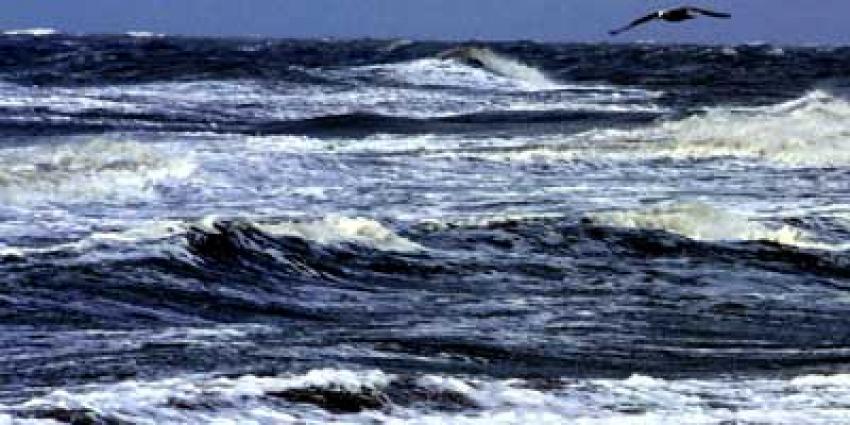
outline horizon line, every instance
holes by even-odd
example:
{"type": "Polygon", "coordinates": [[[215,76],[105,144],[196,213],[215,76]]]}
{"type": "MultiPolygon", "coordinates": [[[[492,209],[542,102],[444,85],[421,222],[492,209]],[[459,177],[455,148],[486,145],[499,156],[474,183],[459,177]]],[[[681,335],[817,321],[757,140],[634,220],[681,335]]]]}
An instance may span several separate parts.
{"type": "Polygon", "coordinates": [[[121,32],[88,32],[68,31],[51,27],[33,27],[29,28],[20,28],[0,29],[0,35],[7,37],[29,37],[33,38],[66,37],[106,37],[157,38],[213,39],[224,40],[242,40],[246,39],[271,40],[339,42],[374,41],[396,42],[403,41],[429,43],[520,43],[551,44],[588,44],[621,45],[722,46],[720,47],[741,46],[753,47],[760,46],[811,48],[822,47],[849,48],[850,44],[824,42],[783,43],[760,40],[720,43],[715,43],[698,41],[664,42],[650,39],[625,41],[613,40],[571,40],[516,38],[512,39],[498,38],[426,38],[398,36],[394,37],[372,36],[294,36],[253,34],[223,35],[183,33],[166,33],[144,30],[129,30],[121,32]]]}

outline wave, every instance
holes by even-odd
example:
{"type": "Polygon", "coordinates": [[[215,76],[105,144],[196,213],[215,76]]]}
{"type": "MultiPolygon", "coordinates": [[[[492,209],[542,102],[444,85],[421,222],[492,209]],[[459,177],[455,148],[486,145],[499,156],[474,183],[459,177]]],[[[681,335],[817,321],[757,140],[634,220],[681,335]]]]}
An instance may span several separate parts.
{"type": "Polygon", "coordinates": [[[749,157],[792,166],[842,166],[850,164],[850,102],[821,91],[814,91],[801,98],[773,106],[754,108],[714,108],[703,114],[677,121],[666,122],[656,127],[620,134],[626,139],[652,142],[648,150],[675,157],[695,158],[718,157],[749,157]]]}
{"type": "Polygon", "coordinates": [[[787,225],[774,228],[750,219],[745,215],[728,211],[700,202],[690,202],[688,203],[674,203],[656,207],[638,210],[606,212],[591,214],[590,217],[593,222],[602,225],[640,229],[662,230],[688,237],[695,240],[712,241],[769,241],[787,245],[800,246],[811,246],[803,231],[787,225]]]}
{"type": "Polygon", "coordinates": [[[93,230],[78,239],[52,245],[30,246],[0,245],[0,257],[28,257],[63,258],[69,262],[94,264],[135,259],[166,258],[199,266],[242,258],[246,263],[259,262],[265,267],[299,275],[316,276],[324,274],[370,273],[378,262],[394,258],[405,265],[398,271],[404,275],[420,267],[431,268],[427,263],[417,264],[419,256],[463,255],[467,252],[500,250],[562,256],[567,248],[570,256],[581,257],[585,251],[598,253],[598,242],[603,241],[609,251],[606,255],[631,256],[680,254],[702,259],[722,261],[733,257],[758,268],[766,260],[792,270],[817,256],[819,264],[806,266],[810,272],[826,275],[843,275],[849,244],[822,241],[804,229],[781,223],[775,224],[699,202],[665,204],[643,209],[591,213],[575,223],[558,215],[516,216],[456,222],[425,220],[406,228],[403,234],[375,219],[332,215],[319,218],[225,218],[212,215],[196,220],[158,220],[136,223],[117,230],[93,230]],[[358,262],[357,270],[344,267],[353,258],[358,262]]]}
{"type": "Polygon", "coordinates": [[[353,246],[381,251],[405,253],[410,253],[424,250],[424,247],[406,238],[399,235],[376,220],[360,217],[329,216],[319,219],[289,219],[285,220],[257,219],[253,220],[247,219],[226,220],[212,215],[185,226],[188,239],[204,238],[214,235],[230,234],[236,243],[250,250],[256,247],[249,241],[255,236],[260,239],[269,238],[295,238],[305,242],[331,247],[353,246]],[[240,242],[249,242],[245,245],[240,242]]]}
{"type": "MultiPolygon", "coordinates": [[[[800,98],[776,105],[749,108],[719,107],[682,119],[629,129],[597,128],[562,137],[560,143],[536,144],[509,152],[480,152],[482,158],[497,160],[583,161],[587,160],[629,162],[667,158],[682,160],[705,159],[742,159],[763,161],[773,166],[794,167],[833,167],[850,165],[850,102],[822,91],[814,91],[800,98]]],[[[641,112],[635,111],[633,116],[639,117],[641,112]]]]}
{"type": "Polygon", "coordinates": [[[426,87],[462,88],[481,90],[493,90],[505,92],[541,92],[557,90],[591,88],[599,89],[599,86],[568,85],[554,82],[538,69],[514,59],[497,53],[485,47],[462,47],[447,50],[439,53],[434,57],[422,58],[401,62],[362,66],[338,70],[335,74],[340,77],[354,76],[365,81],[374,81],[392,84],[426,87]]]}
{"type": "Polygon", "coordinates": [[[41,145],[17,148],[6,148],[0,160],[0,199],[7,203],[16,204],[34,203],[47,201],[76,203],[97,200],[105,201],[150,198],[156,195],[156,185],[185,179],[195,172],[196,164],[189,158],[170,153],[164,149],[134,142],[97,139],[82,143],[69,143],[57,145],[41,145]]]}
{"type": "Polygon", "coordinates": [[[441,58],[452,58],[476,65],[494,74],[506,77],[512,80],[520,82],[529,90],[556,90],[564,87],[553,82],[540,70],[511,58],[499,54],[488,48],[482,47],[462,47],[442,52],[437,56],[441,58]]]}
{"type": "Polygon", "coordinates": [[[681,379],[667,380],[638,375],[623,379],[550,379],[543,382],[525,379],[497,379],[433,374],[390,374],[377,370],[315,369],[305,373],[262,377],[247,375],[232,377],[187,376],[155,381],[128,381],[73,390],[57,390],[19,404],[0,406],[0,420],[50,423],[54,421],[106,423],[120,422],[195,423],[206,422],[212,417],[236,423],[259,422],[292,423],[403,423],[420,424],[443,423],[486,424],[558,423],[606,424],[611,423],[674,423],[707,424],[734,422],[785,424],[810,423],[816,424],[841,423],[848,419],[843,400],[850,396],[850,378],[846,375],[804,375],[789,379],[681,379]]]}
{"type": "Polygon", "coordinates": [[[126,36],[137,38],[156,38],[165,37],[166,35],[162,33],[158,33],[147,31],[130,31],[125,33],[126,36]]]}
{"type": "MultiPolygon", "coordinates": [[[[301,81],[303,76],[289,72],[291,67],[309,68],[313,70],[348,69],[369,64],[403,63],[437,55],[450,49],[457,50],[457,43],[432,42],[392,43],[388,40],[275,40],[251,38],[217,39],[172,36],[135,38],[126,35],[68,36],[59,35],[48,37],[17,37],[7,47],[7,55],[21,65],[7,70],[1,77],[28,85],[100,85],[112,83],[135,83],[147,81],[213,79],[257,79],[268,82],[301,81]],[[118,59],[104,61],[105,56],[118,59]]],[[[767,99],[785,97],[814,86],[824,79],[844,79],[850,50],[841,48],[787,48],[787,55],[769,56],[770,46],[755,47],[735,46],[739,53],[732,62],[720,56],[721,48],[708,49],[702,46],[652,46],[549,44],[521,42],[492,43],[476,43],[476,66],[481,72],[517,82],[526,81],[527,89],[546,88],[553,82],[557,86],[566,81],[607,82],[614,84],[663,88],[676,87],[677,98],[690,98],[691,86],[707,87],[706,81],[711,81],[710,98],[730,96],[738,100],[751,96],[753,87],[767,99]],[[746,74],[731,72],[743,66],[752,71],[746,74]],[[550,78],[538,68],[550,70],[559,78],[550,78]],[[503,53],[490,54],[497,49],[503,53]]],[[[466,66],[453,59],[457,66],[466,66]]]]}
{"type": "MultiPolygon", "coordinates": [[[[281,331],[276,337],[244,340],[291,358],[350,361],[354,364],[415,370],[435,366],[452,373],[576,374],[577,363],[583,376],[615,376],[619,373],[717,373],[734,360],[736,371],[825,370],[846,356],[843,305],[839,295],[848,276],[848,254],[803,250],[774,243],[697,241],[662,230],[628,229],[554,217],[512,219],[475,223],[415,223],[401,228],[366,219],[225,219],[208,217],[204,220],[93,234],[77,245],[0,261],[7,284],[0,308],[8,326],[23,325],[47,329],[75,324],[88,329],[154,329],[158,327],[236,323],[263,323],[281,331]],[[819,311],[815,327],[809,315],[784,315],[788,310],[816,301],[819,311]],[[337,355],[350,344],[356,355],[337,355]],[[553,333],[539,334],[544,322],[553,333]],[[822,328],[839,329],[825,337],[822,328]],[[737,270],[731,281],[724,271],[737,270]],[[291,335],[292,325],[304,332],[291,335]]],[[[42,369],[29,375],[35,380],[50,379],[42,369]]],[[[202,361],[226,361],[213,353],[202,361]]]]}
{"type": "Polygon", "coordinates": [[[284,222],[272,224],[261,224],[257,226],[262,230],[276,236],[294,236],[325,245],[331,245],[343,242],[348,243],[353,243],[375,249],[403,252],[412,252],[424,250],[422,246],[398,235],[378,222],[373,220],[360,217],[353,218],[333,216],[316,221],[298,222],[284,222]]]}
{"type": "MultiPolygon", "coordinates": [[[[374,250],[402,253],[423,252],[426,248],[398,234],[378,221],[361,217],[328,216],[320,219],[273,220],[267,219],[225,219],[211,215],[198,220],[185,221],[177,220],[160,220],[137,223],[124,229],[107,231],[93,231],[78,240],[36,247],[10,246],[0,246],[0,256],[25,257],[29,255],[56,254],[62,253],[81,255],[76,260],[89,263],[168,255],[191,260],[194,255],[204,253],[191,250],[198,247],[192,243],[213,237],[232,237],[231,243],[247,253],[258,251],[269,253],[273,250],[259,248],[252,240],[295,238],[305,242],[328,247],[340,247],[351,245],[374,250]]],[[[284,246],[279,258],[284,258],[286,254],[284,246]]]]}
{"type": "Polygon", "coordinates": [[[348,69],[340,73],[339,78],[353,77],[363,79],[370,83],[393,86],[404,86],[428,88],[438,88],[467,89],[481,91],[495,91],[507,93],[520,92],[530,92],[555,89],[555,86],[544,86],[520,79],[495,73],[489,70],[464,64],[455,60],[434,58],[425,58],[406,62],[389,64],[371,65],[348,69]]]}
{"type": "Polygon", "coordinates": [[[38,37],[56,35],[60,33],[58,30],[51,28],[30,28],[26,29],[21,29],[7,30],[3,31],[3,34],[13,36],[24,35],[38,37]]]}
{"type": "Polygon", "coordinates": [[[202,131],[267,134],[344,131],[346,127],[362,132],[379,131],[385,126],[388,132],[429,132],[429,125],[440,131],[465,131],[490,125],[503,125],[529,122],[556,124],[560,121],[594,120],[608,114],[631,121],[627,114],[644,117],[643,123],[668,111],[652,102],[652,93],[613,87],[588,87],[567,89],[541,97],[525,93],[483,91],[470,93],[430,88],[373,84],[338,87],[331,84],[285,84],[275,86],[248,80],[211,80],[140,84],[99,87],[27,87],[15,84],[0,84],[0,127],[7,134],[35,135],[86,134],[110,131],[202,131]]]}
{"type": "MultiPolygon", "coordinates": [[[[549,132],[566,129],[572,124],[584,129],[594,124],[615,122],[619,124],[644,124],[657,118],[661,112],[655,108],[638,106],[633,108],[627,107],[574,103],[558,105],[513,104],[508,106],[494,105],[479,112],[454,112],[421,116],[389,115],[367,112],[357,112],[290,120],[261,122],[217,126],[216,131],[257,135],[297,135],[363,137],[385,134],[415,135],[420,134],[460,133],[499,129],[509,130],[518,124],[550,126],[549,132]]],[[[542,127],[541,132],[548,131],[542,127]]]]}

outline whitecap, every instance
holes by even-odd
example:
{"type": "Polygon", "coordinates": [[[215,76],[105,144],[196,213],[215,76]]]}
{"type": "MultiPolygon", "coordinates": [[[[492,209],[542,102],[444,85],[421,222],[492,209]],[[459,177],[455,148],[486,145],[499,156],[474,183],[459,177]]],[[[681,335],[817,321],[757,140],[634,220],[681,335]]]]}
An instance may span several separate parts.
{"type": "Polygon", "coordinates": [[[687,159],[729,158],[761,161],[775,167],[829,167],[850,165],[850,102],[819,90],[796,99],[774,105],[750,108],[738,107],[719,107],[679,120],[666,121],[646,127],[634,129],[596,129],[510,152],[486,152],[483,157],[498,160],[545,160],[554,161],[593,160],[634,161],[662,158],[687,159]]]}
{"type": "Polygon", "coordinates": [[[59,31],[55,29],[51,28],[29,28],[25,29],[19,29],[7,30],[3,31],[3,35],[25,35],[38,37],[41,36],[46,36],[55,35],[59,33],[59,31]]]}
{"type": "Polygon", "coordinates": [[[191,423],[215,421],[223,423],[308,423],[464,424],[574,423],[579,424],[654,424],[658,423],[713,424],[724,422],[742,422],[788,424],[808,423],[817,424],[846,423],[850,414],[844,407],[850,392],[848,375],[805,375],[790,379],[665,379],[636,375],[626,379],[553,379],[543,390],[522,379],[501,380],[443,375],[423,375],[412,381],[414,392],[425,397],[424,401],[409,405],[392,403],[392,384],[406,378],[376,370],[314,369],[305,373],[262,377],[247,375],[232,377],[185,376],[153,381],[130,381],[72,389],[60,389],[17,405],[0,406],[0,419],[16,423],[20,417],[32,412],[85,411],[102,418],[157,423],[191,423]],[[298,389],[369,394],[386,402],[382,409],[366,409],[358,413],[334,413],[314,404],[284,402],[274,395],[298,389]],[[457,409],[436,409],[430,406],[429,394],[438,395],[446,392],[456,395],[453,399],[468,400],[457,409]],[[202,410],[191,406],[205,406],[202,410]]]}
{"type": "Polygon", "coordinates": [[[629,132],[622,135],[625,139],[651,141],[658,143],[645,145],[646,151],[676,157],[721,157],[726,156],[755,158],[792,166],[827,166],[850,165],[850,103],[822,91],[815,91],[801,98],[780,104],[761,108],[713,108],[702,115],[698,115],[678,121],[669,121],[655,127],[629,132]]]}
{"type": "Polygon", "coordinates": [[[137,38],[152,38],[165,37],[165,34],[152,32],[148,31],[130,31],[125,33],[127,36],[137,38]]]}
{"type": "Polygon", "coordinates": [[[749,218],[746,214],[730,211],[701,202],[677,202],[643,209],[602,212],[591,214],[590,218],[597,224],[627,228],[661,230],[681,235],[695,240],[714,241],[750,241],[761,240],[802,247],[821,247],[810,240],[804,231],[788,225],[770,226],[749,218]]]}
{"type": "Polygon", "coordinates": [[[156,197],[156,185],[170,181],[187,179],[196,170],[196,164],[184,152],[172,153],[164,148],[128,141],[97,139],[82,143],[69,143],[57,145],[40,145],[5,149],[0,159],[0,201],[13,204],[29,204],[42,202],[75,203],[96,200],[124,200],[156,197]]]}
{"type": "Polygon", "coordinates": [[[256,226],[263,231],[276,236],[292,236],[326,245],[332,245],[342,243],[354,243],[376,249],[389,251],[406,252],[423,251],[424,247],[397,234],[379,222],[368,218],[358,217],[329,216],[320,220],[310,221],[287,221],[275,223],[260,223],[256,226]]]}
{"type": "Polygon", "coordinates": [[[464,49],[464,55],[468,58],[477,61],[485,69],[498,75],[501,75],[523,83],[530,89],[541,90],[549,90],[561,88],[561,86],[555,83],[540,70],[534,67],[504,55],[499,54],[487,48],[478,48],[473,47],[464,49]]]}

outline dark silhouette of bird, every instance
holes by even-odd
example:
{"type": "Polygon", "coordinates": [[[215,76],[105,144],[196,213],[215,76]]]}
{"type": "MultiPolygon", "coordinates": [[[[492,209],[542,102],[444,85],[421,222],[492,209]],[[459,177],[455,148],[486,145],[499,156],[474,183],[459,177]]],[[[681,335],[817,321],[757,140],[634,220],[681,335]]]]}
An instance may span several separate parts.
{"type": "Polygon", "coordinates": [[[670,22],[679,22],[693,19],[701,15],[717,18],[731,18],[731,14],[718,12],[695,7],[686,6],[676,8],[658,11],[637,19],[624,27],[609,32],[610,35],[616,35],[631,29],[635,27],[658,19],[670,22]]]}

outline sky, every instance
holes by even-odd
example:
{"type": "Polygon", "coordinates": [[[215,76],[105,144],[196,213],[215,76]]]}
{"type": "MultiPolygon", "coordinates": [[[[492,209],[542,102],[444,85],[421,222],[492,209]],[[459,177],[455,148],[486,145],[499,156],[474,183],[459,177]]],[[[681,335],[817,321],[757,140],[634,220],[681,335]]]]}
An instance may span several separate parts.
{"type": "Polygon", "coordinates": [[[525,40],[575,42],[622,42],[645,41],[710,43],[714,44],[760,42],[780,44],[829,44],[850,45],[850,0],[489,0],[0,0],[0,29],[47,27],[70,33],[123,33],[131,31],[145,31],[175,35],[216,36],[256,36],[298,38],[391,38],[457,40],[525,40]],[[612,39],[606,32],[654,9],[681,5],[683,3],[733,13],[733,20],[701,19],[680,24],[653,23],[612,39]]]}

